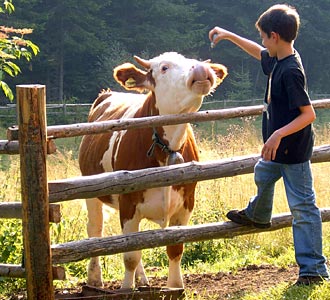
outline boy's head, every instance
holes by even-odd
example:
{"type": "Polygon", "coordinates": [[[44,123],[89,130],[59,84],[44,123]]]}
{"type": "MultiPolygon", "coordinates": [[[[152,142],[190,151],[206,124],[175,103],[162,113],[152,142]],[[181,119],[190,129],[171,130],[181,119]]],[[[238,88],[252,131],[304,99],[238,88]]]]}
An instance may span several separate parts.
{"type": "Polygon", "coordinates": [[[300,17],[295,8],[285,4],[278,4],[271,7],[260,16],[255,25],[258,30],[266,33],[269,38],[272,32],[278,33],[283,40],[290,43],[296,39],[298,32],[300,24],[300,17]]]}

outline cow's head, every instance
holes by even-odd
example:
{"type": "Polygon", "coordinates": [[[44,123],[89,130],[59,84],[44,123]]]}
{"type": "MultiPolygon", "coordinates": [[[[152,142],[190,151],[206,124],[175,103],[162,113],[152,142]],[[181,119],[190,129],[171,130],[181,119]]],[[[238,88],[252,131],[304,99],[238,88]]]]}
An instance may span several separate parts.
{"type": "Polygon", "coordinates": [[[126,63],[115,68],[114,73],[114,78],[124,87],[128,90],[135,90],[141,92],[147,90],[152,91],[155,95],[156,105],[159,110],[160,114],[171,114],[191,112],[195,112],[200,108],[204,96],[210,94],[223,80],[227,75],[227,71],[226,67],[220,64],[213,64],[208,61],[202,62],[193,59],[189,59],[175,52],[169,52],[161,55],[150,60],[145,60],[136,56],[133,57],[146,71],[137,68],[132,64],[126,63]]]}

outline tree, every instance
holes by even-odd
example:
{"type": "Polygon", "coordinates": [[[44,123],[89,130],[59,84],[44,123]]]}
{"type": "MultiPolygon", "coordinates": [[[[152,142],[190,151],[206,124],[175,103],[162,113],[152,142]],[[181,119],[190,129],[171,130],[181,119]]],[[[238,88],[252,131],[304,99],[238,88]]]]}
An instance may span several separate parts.
{"type": "Polygon", "coordinates": [[[203,37],[206,32],[206,27],[202,23],[198,21],[203,12],[199,10],[197,4],[190,4],[185,0],[141,0],[137,1],[126,0],[112,1],[108,15],[106,15],[106,21],[110,30],[110,38],[113,39],[126,46],[128,51],[135,54],[148,53],[151,57],[166,51],[174,51],[196,56],[200,47],[203,43],[203,37]]]}
{"type": "MultiPolygon", "coordinates": [[[[227,66],[229,74],[228,78],[224,82],[219,90],[218,88],[213,97],[223,99],[229,96],[237,99],[240,95],[243,97],[247,96],[247,89],[243,84],[239,74],[249,76],[249,98],[261,98],[264,92],[265,81],[259,79],[260,66],[257,61],[231,42],[227,41],[222,41],[213,49],[210,48],[210,42],[208,38],[208,31],[215,26],[219,26],[227,29],[247,38],[258,42],[259,35],[255,27],[255,23],[258,16],[263,10],[264,5],[268,5],[265,0],[261,1],[249,0],[238,0],[234,1],[228,0],[211,0],[207,1],[198,1],[198,8],[205,12],[199,21],[208,24],[207,30],[204,34],[205,44],[200,49],[200,57],[212,59],[213,62],[221,63],[227,66]]],[[[247,81],[243,80],[245,85],[247,81]]],[[[195,0],[189,2],[196,2],[195,0]]]]}
{"type": "Polygon", "coordinates": [[[226,94],[229,99],[234,100],[238,100],[251,99],[252,97],[252,83],[250,79],[250,75],[248,71],[244,71],[243,69],[239,71],[234,71],[231,78],[229,79],[232,87],[232,90],[231,90],[226,94]]]}
{"type": "Polygon", "coordinates": [[[108,48],[107,31],[104,22],[100,16],[103,10],[109,5],[110,1],[97,0],[93,1],[85,0],[21,0],[20,4],[17,8],[16,20],[17,24],[24,24],[25,19],[34,29],[34,35],[40,47],[41,52],[23,81],[31,81],[45,84],[47,87],[47,97],[48,101],[63,101],[68,98],[75,97],[82,99],[93,97],[97,94],[99,90],[95,84],[98,79],[99,70],[96,68],[98,63],[98,57],[108,48]]]}
{"type": "MultiPolygon", "coordinates": [[[[21,71],[20,67],[13,61],[23,58],[30,62],[33,54],[37,55],[40,49],[33,43],[31,41],[24,38],[25,35],[32,33],[32,29],[17,29],[10,27],[0,26],[0,87],[3,92],[8,99],[12,101],[14,97],[13,93],[11,89],[7,83],[3,80],[6,74],[12,77],[16,77],[21,71]]],[[[12,0],[6,0],[0,8],[0,13],[3,14],[6,12],[11,13],[15,10],[12,0]]]]}
{"type": "Polygon", "coordinates": [[[330,61],[328,58],[327,51],[330,47],[330,33],[328,29],[328,25],[330,21],[330,17],[329,13],[330,7],[330,0],[318,0],[316,3],[305,0],[298,0],[295,4],[301,17],[301,26],[300,33],[295,44],[300,54],[301,54],[308,80],[308,85],[311,93],[322,93],[329,92],[330,68],[330,61]]]}
{"type": "Polygon", "coordinates": [[[166,51],[175,51],[197,56],[199,48],[202,42],[202,37],[205,33],[205,27],[200,23],[196,22],[196,17],[200,15],[196,5],[188,5],[186,1],[162,0],[158,1],[148,0],[131,1],[75,0],[21,0],[20,5],[17,9],[17,24],[21,24],[26,19],[34,30],[34,35],[40,46],[41,52],[37,59],[33,63],[32,72],[27,70],[25,80],[47,84],[47,101],[61,100],[73,97],[78,98],[82,101],[91,101],[101,88],[113,87],[113,67],[128,60],[132,60],[134,54],[149,58],[166,51]]]}

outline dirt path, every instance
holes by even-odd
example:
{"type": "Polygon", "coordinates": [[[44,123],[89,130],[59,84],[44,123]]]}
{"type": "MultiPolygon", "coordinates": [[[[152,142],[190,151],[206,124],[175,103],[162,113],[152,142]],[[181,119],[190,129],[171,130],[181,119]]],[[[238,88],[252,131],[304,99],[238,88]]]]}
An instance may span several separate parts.
{"type": "Polygon", "coordinates": [[[250,266],[240,270],[236,274],[227,273],[209,274],[193,275],[185,278],[186,286],[186,290],[195,290],[201,296],[205,296],[206,300],[208,296],[212,296],[212,299],[236,299],[241,295],[252,292],[260,292],[278,284],[282,282],[294,283],[297,278],[298,269],[294,267],[286,269],[269,266],[250,266]]]}
{"type": "MultiPolygon", "coordinates": [[[[234,299],[249,292],[257,292],[265,290],[282,282],[294,283],[297,278],[298,269],[295,266],[287,269],[279,268],[272,266],[255,266],[253,265],[240,270],[236,273],[224,273],[220,272],[216,274],[199,274],[185,275],[184,279],[186,291],[194,292],[206,299],[208,299],[207,295],[212,299],[234,299]]],[[[156,285],[160,285],[160,283],[155,282],[156,285]]]]}
{"type": "MultiPolygon", "coordinates": [[[[188,296],[193,293],[203,299],[221,300],[230,299],[238,299],[246,293],[256,292],[260,292],[278,284],[282,282],[293,284],[297,278],[298,267],[290,267],[286,269],[282,268],[278,268],[270,265],[260,266],[251,265],[234,273],[226,273],[220,272],[216,274],[192,274],[184,276],[185,290],[188,296]]],[[[156,287],[162,287],[166,285],[166,278],[154,278],[149,278],[151,286],[156,287]]],[[[107,282],[105,288],[112,290],[120,288],[120,281],[107,282]]],[[[67,291],[57,291],[61,294],[64,292],[69,294],[79,292],[79,287],[78,289],[67,291]]],[[[11,298],[15,300],[19,298],[11,298]]]]}

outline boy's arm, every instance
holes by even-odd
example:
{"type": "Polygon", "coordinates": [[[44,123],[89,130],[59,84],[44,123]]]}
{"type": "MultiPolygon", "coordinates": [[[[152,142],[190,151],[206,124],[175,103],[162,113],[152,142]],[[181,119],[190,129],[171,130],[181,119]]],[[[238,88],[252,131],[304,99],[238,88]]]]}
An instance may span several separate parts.
{"type": "Polygon", "coordinates": [[[259,60],[261,60],[261,51],[265,49],[262,46],[255,42],[248,39],[242,37],[232,32],[231,32],[219,27],[214,27],[213,29],[209,31],[209,39],[215,43],[216,44],[221,40],[226,39],[230,41],[238,46],[250,55],[254,57],[259,60]],[[214,34],[218,35],[213,39],[214,34]]]}
{"type": "Polygon", "coordinates": [[[304,128],[310,124],[314,121],[316,117],[314,109],[312,105],[308,105],[306,106],[302,106],[299,108],[301,113],[298,117],[288,124],[277,130],[270,136],[264,145],[262,149],[261,155],[264,160],[275,160],[276,152],[278,148],[282,138],[289,135],[299,131],[304,128]]]}

